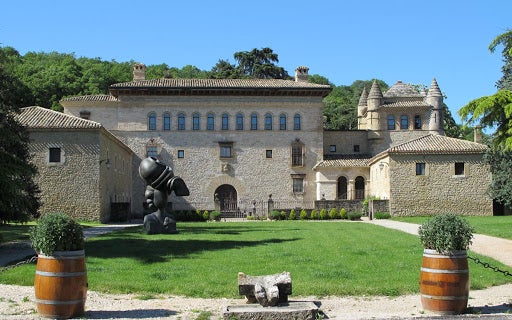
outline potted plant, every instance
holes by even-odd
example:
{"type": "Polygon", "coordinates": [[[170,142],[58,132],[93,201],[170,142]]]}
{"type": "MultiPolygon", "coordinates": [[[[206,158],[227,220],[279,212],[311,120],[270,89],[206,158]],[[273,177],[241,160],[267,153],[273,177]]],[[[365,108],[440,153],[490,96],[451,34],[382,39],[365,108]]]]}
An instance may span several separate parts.
{"type": "Polygon", "coordinates": [[[34,286],[38,312],[41,316],[51,318],[69,318],[83,315],[87,291],[87,277],[85,263],[84,238],[82,226],[66,214],[60,213],[50,213],[38,219],[37,224],[30,229],[29,236],[33,247],[38,255],[34,286]]]}
{"type": "Polygon", "coordinates": [[[466,311],[469,292],[469,272],[467,258],[467,250],[472,241],[474,230],[465,219],[458,215],[452,214],[442,214],[433,217],[420,226],[418,232],[420,240],[424,247],[423,259],[420,276],[420,290],[423,309],[441,314],[457,314],[466,311]]]}

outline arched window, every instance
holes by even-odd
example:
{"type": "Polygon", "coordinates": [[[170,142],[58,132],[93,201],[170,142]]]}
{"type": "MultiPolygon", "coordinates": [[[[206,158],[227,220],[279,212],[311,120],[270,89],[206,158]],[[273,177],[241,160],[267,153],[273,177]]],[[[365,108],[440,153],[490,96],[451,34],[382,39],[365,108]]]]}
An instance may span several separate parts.
{"type": "Polygon", "coordinates": [[[279,129],[282,130],[286,130],[286,123],[287,121],[286,116],[285,114],[281,114],[279,118],[279,129]]]}
{"type": "Polygon", "coordinates": [[[340,200],[346,200],[347,198],[348,185],[348,181],[346,177],[342,176],[338,178],[337,183],[337,199],[340,200]]]}
{"type": "Polygon", "coordinates": [[[171,128],[171,117],[169,113],[167,112],[163,114],[163,130],[170,130],[171,128]]]}
{"type": "Polygon", "coordinates": [[[269,113],[268,112],[265,116],[265,130],[272,130],[272,115],[269,113]]]}
{"type": "Polygon", "coordinates": [[[243,115],[242,113],[238,113],[236,117],[236,130],[243,130],[243,115]]]}
{"type": "Polygon", "coordinates": [[[414,129],[422,129],[422,123],[421,116],[417,115],[414,118],[414,129]]]}
{"type": "Polygon", "coordinates": [[[388,130],[395,130],[395,119],[394,115],[389,115],[388,118],[388,126],[387,124],[388,130]]]}
{"type": "Polygon", "coordinates": [[[185,130],[185,115],[183,113],[179,113],[181,114],[178,114],[178,130],[185,130]]]}
{"type": "Polygon", "coordinates": [[[404,130],[408,129],[409,124],[408,123],[408,116],[406,115],[402,115],[401,118],[400,123],[400,127],[403,131],[404,130]]]}
{"type": "Polygon", "coordinates": [[[227,113],[223,113],[225,114],[222,114],[222,122],[221,126],[222,130],[229,130],[229,115],[227,113]]]}
{"type": "Polygon", "coordinates": [[[192,124],[193,130],[199,130],[200,128],[200,115],[198,113],[194,113],[193,116],[192,124]]]}
{"type": "Polygon", "coordinates": [[[355,199],[357,200],[364,199],[365,197],[365,181],[364,177],[361,176],[357,176],[355,180],[355,199]]]}
{"type": "Polygon", "coordinates": [[[295,114],[294,117],[294,130],[301,130],[301,118],[300,114],[295,114]]]}
{"type": "Polygon", "coordinates": [[[154,112],[152,112],[148,114],[148,130],[156,130],[156,113],[154,112]]]}
{"type": "Polygon", "coordinates": [[[207,117],[207,130],[214,130],[214,115],[211,113],[209,113],[207,117]]]}
{"type": "Polygon", "coordinates": [[[251,113],[251,130],[257,130],[258,128],[258,118],[257,114],[253,113],[252,115],[251,113]]]}

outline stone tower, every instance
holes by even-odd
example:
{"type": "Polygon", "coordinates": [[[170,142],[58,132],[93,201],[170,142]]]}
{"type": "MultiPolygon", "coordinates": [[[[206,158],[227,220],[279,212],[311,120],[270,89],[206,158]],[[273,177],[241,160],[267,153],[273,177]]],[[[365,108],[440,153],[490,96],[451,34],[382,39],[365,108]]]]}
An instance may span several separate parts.
{"type": "Polygon", "coordinates": [[[144,64],[140,63],[136,63],[133,67],[133,81],[144,80],[145,80],[146,74],[146,67],[144,64]]]}
{"type": "Polygon", "coordinates": [[[426,99],[427,104],[431,105],[432,107],[431,115],[429,125],[429,131],[434,134],[444,135],[443,118],[444,114],[443,103],[443,97],[438,85],[436,79],[434,78],[429,89],[427,94],[426,99]]]}
{"type": "Polygon", "coordinates": [[[308,72],[309,70],[309,68],[305,66],[300,66],[295,69],[295,81],[298,82],[308,82],[309,78],[308,72]]]}
{"type": "Polygon", "coordinates": [[[382,103],[383,97],[382,91],[378,85],[376,80],[374,80],[367,99],[367,118],[366,129],[374,131],[380,130],[380,119],[378,109],[382,103]]]}
{"type": "Polygon", "coordinates": [[[366,130],[367,128],[367,123],[366,119],[367,111],[367,104],[368,94],[366,90],[366,87],[363,87],[363,91],[360,97],[358,105],[358,130],[366,130]]]}

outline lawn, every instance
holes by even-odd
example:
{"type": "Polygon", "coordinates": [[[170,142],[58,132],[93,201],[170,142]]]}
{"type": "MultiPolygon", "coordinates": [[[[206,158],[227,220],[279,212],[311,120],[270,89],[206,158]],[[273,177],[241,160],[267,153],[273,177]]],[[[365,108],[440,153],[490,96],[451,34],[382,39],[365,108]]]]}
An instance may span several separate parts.
{"type": "MultiPolygon", "coordinates": [[[[146,235],[141,227],[131,228],[87,240],[86,247],[88,281],[90,290],[115,293],[167,294],[197,297],[238,297],[237,272],[243,272],[252,275],[272,274],[287,271],[291,272],[294,296],[361,295],[383,295],[394,296],[419,292],[418,281],[423,250],[417,237],[406,233],[360,222],[341,221],[335,222],[278,221],[274,222],[206,223],[178,223],[179,235],[146,235]]],[[[470,262],[472,290],[512,282],[510,278],[485,269],[470,262]]],[[[27,265],[1,273],[0,283],[32,285],[36,265],[27,265]]],[[[486,258],[486,260],[507,270],[503,265],[486,258]]]]}
{"type": "MultiPolygon", "coordinates": [[[[24,241],[29,240],[29,228],[37,223],[35,221],[31,221],[26,223],[18,223],[0,224],[0,243],[4,242],[19,241],[24,241]]],[[[101,225],[100,223],[92,222],[79,222],[84,228],[101,225]]]]}
{"type": "MultiPolygon", "coordinates": [[[[512,240],[512,216],[467,216],[463,217],[469,222],[469,224],[475,228],[475,233],[504,238],[512,240]]],[[[401,217],[399,218],[393,218],[393,220],[421,224],[430,217],[401,217]]]]}

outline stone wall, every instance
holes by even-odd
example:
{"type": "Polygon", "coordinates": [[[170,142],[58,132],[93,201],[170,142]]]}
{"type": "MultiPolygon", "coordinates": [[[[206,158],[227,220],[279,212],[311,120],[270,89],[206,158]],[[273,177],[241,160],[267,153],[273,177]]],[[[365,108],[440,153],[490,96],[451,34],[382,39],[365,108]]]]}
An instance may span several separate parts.
{"type": "Polygon", "coordinates": [[[481,186],[488,186],[491,181],[491,174],[488,167],[483,163],[482,155],[461,154],[457,155],[391,155],[390,160],[391,191],[390,208],[391,215],[396,216],[431,215],[442,213],[454,213],[464,215],[492,215],[492,201],[486,194],[486,188],[481,186]],[[454,175],[455,162],[464,162],[464,175],[454,175]],[[416,165],[419,161],[426,164],[426,170],[425,175],[416,175],[416,165]]]}

